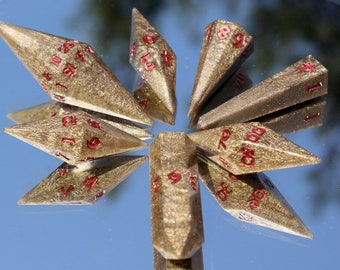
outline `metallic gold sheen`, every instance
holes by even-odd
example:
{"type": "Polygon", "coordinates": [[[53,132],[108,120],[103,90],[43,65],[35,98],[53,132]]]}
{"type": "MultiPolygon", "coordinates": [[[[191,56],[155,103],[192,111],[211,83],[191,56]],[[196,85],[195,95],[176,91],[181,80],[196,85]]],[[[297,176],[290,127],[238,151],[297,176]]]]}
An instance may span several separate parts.
{"type": "Polygon", "coordinates": [[[146,147],[147,143],[100,120],[82,111],[70,114],[60,115],[51,118],[17,125],[11,127],[5,128],[5,132],[38,148],[72,165],[80,163],[89,159],[93,159],[134,150],[141,148],[146,147]],[[100,128],[90,125],[89,122],[90,121],[100,124],[100,128]],[[71,119],[76,119],[76,124],[70,124],[71,119]]]}
{"type": "Polygon", "coordinates": [[[152,126],[152,122],[135,101],[131,95],[88,44],[81,42],[60,37],[29,29],[0,22],[0,35],[52,99],[84,108],[152,126]]]}
{"type": "Polygon", "coordinates": [[[200,177],[212,195],[223,209],[236,218],[253,224],[284,232],[312,239],[312,235],[295,212],[268,177],[262,173],[258,174],[250,174],[235,176],[212,161],[205,155],[204,151],[198,151],[198,161],[200,177]],[[254,204],[254,196],[257,196],[258,203],[254,204]]]}
{"type": "Polygon", "coordinates": [[[321,97],[288,108],[265,116],[256,120],[260,122],[264,125],[270,128],[276,132],[280,134],[284,134],[294,132],[305,129],[316,127],[322,125],[325,117],[326,111],[326,101],[321,97]]]}
{"type": "Polygon", "coordinates": [[[113,126],[142,140],[146,140],[153,137],[152,133],[145,129],[130,121],[120,118],[115,117],[108,115],[83,109],[82,108],[54,101],[52,101],[18,111],[8,114],[7,117],[13,121],[19,124],[50,118],[64,114],[68,113],[72,113],[78,111],[83,110],[96,117],[99,118],[113,126]]]}
{"type": "Polygon", "coordinates": [[[243,92],[252,86],[252,81],[243,70],[239,70],[233,74],[221,87],[216,90],[213,94],[204,104],[191,119],[189,126],[191,128],[195,126],[200,116],[206,113],[227,101],[243,92]]]}
{"type": "Polygon", "coordinates": [[[226,102],[200,117],[197,126],[200,130],[252,120],[262,116],[315,98],[326,94],[328,86],[328,70],[318,62],[313,56],[309,55],[280,72],[251,88],[239,95],[226,102]],[[310,69],[303,70],[304,67],[308,67],[310,65],[310,69]]]}
{"type": "Polygon", "coordinates": [[[178,260],[190,258],[201,246],[203,242],[203,226],[197,164],[195,146],[187,136],[183,133],[172,133],[160,133],[156,138],[150,147],[150,177],[151,209],[152,233],[152,242],[155,249],[166,259],[178,260]]]}
{"type": "Polygon", "coordinates": [[[188,117],[193,117],[209,96],[211,96],[218,87],[236,71],[253,50],[253,38],[239,25],[235,23],[222,20],[217,20],[207,26],[206,29],[202,45],[198,67],[188,112],[188,117]],[[237,37],[243,37],[243,42],[237,43],[237,37]]]}
{"type": "Polygon", "coordinates": [[[160,99],[153,89],[151,89],[150,85],[146,83],[145,83],[137,90],[133,92],[133,95],[140,104],[145,111],[150,117],[171,125],[175,125],[175,114],[169,111],[168,109],[160,99]]]}
{"type": "Polygon", "coordinates": [[[209,158],[218,163],[232,173],[237,175],[291,167],[319,163],[320,159],[292,142],[266,127],[257,122],[251,122],[249,123],[243,123],[220,127],[188,134],[189,138],[199,147],[210,153],[209,158]],[[229,137],[226,139],[221,137],[224,131],[229,131],[229,137]]]}
{"type": "Polygon", "coordinates": [[[115,156],[113,157],[107,157],[87,162],[86,166],[77,167],[64,163],[53,172],[22,198],[18,202],[18,204],[30,205],[51,204],[71,204],[82,205],[93,204],[106,195],[126,178],[147,160],[147,156],[115,156]],[[85,182],[95,178],[93,177],[97,177],[95,182],[93,188],[89,188],[89,183],[85,182]],[[70,186],[74,187],[71,190],[70,186]],[[64,193],[60,190],[63,189],[64,193]]]}
{"type": "MultiPolygon", "coordinates": [[[[173,118],[176,111],[176,99],[175,95],[176,73],[176,56],[166,41],[157,31],[142,15],[135,7],[132,12],[132,19],[130,49],[130,62],[131,64],[148,85],[148,90],[154,92],[154,95],[158,97],[158,101],[153,103],[154,106],[158,102],[162,102],[161,106],[166,108],[173,118]]],[[[164,121],[164,119],[160,119],[159,120],[164,121]]]]}

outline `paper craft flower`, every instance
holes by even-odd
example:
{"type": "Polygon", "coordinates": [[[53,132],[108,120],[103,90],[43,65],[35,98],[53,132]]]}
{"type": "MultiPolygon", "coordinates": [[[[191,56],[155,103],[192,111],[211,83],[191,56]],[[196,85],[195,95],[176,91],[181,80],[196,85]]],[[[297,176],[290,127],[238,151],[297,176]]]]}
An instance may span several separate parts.
{"type": "MultiPolygon", "coordinates": [[[[188,113],[191,119],[190,126],[197,129],[189,134],[178,132],[166,132],[158,134],[150,147],[150,191],[155,270],[171,266],[180,269],[202,269],[203,223],[201,209],[199,177],[223,209],[240,220],[301,236],[311,238],[311,234],[268,177],[261,172],[268,170],[318,163],[318,158],[280,135],[305,128],[322,125],[325,103],[320,97],[327,93],[327,69],[311,56],[307,56],[252,88],[250,79],[239,67],[253,51],[253,39],[239,24],[217,19],[206,27],[200,58],[188,113]]],[[[174,125],[176,106],[175,90],[176,74],[176,56],[166,41],[135,8],[132,13],[132,25],[130,51],[130,62],[137,72],[138,77],[132,93],[128,92],[88,44],[0,22],[0,34],[53,101],[14,113],[8,116],[19,124],[5,129],[6,132],[64,161],[55,171],[19,200],[19,204],[92,204],[104,196],[148,159],[144,156],[129,156],[122,153],[145,147],[152,134],[140,125],[152,125],[152,118],[174,125]]]]}

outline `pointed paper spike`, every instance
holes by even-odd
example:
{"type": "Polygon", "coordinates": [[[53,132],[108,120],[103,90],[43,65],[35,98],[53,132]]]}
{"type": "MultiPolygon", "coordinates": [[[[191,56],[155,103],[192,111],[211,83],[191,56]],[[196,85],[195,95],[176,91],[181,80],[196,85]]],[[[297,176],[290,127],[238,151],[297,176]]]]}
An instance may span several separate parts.
{"type": "Polygon", "coordinates": [[[153,245],[164,258],[176,260],[190,258],[201,246],[203,242],[203,230],[201,204],[195,146],[191,140],[183,133],[177,133],[169,132],[159,134],[150,147],[150,182],[151,204],[152,238],[153,245]]]}
{"type": "Polygon", "coordinates": [[[56,116],[51,119],[47,119],[13,126],[5,129],[5,132],[34,146],[70,164],[76,164],[90,159],[102,157],[146,147],[147,143],[142,141],[137,138],[114,127],[84,112],[81,111],[68,114],[56,116]]]}
{"type": "Polygon", "coordinates": [[[76,204],[80,205],[89,204],[93,204],[107,194],[125,179],[141,165],[147,160],[147,156],[117,156],[113,157],[108,157],[89,162],[88,168],[84,170],[68,164],[64,163],[17,202],[18,204],[27,205],[54,204],[76,204]]]}
{"type": "Polygon", "coordinates": [[[269,78],[239,95],[219,106],[213,110],[201,116],[197,125],[197,129],[204,129],[241,122],[252,120],[262,116],[294,105],[326,94],[328,86],[328,70],[323,66],[313,57],[310,55],[288,67],[282,71],[269,78]]]}
{"type": "Polygon", "coordinates": [[[202,45],[199,62],[194,85],[188,113],[188,117],[193,117],[209,96],[211,96],[216,89],[237,70],[246,58],[250,55],[253,50],[253,39],[239,24],[221,20],[217,20],[207,26],[206,29],[202,45]]]}
{"type": "Polygon", "coordinates": [[[73,113],[78,111],[83,110],[106,122],[115,127],[140,139],[144,140],[152,138],[154,136],[149,131],[127,120],[100,113],[87,110],[74,106],[69,105],[59,102],[51,101],[12,113],[8,114],[8,117],[12,120],[17,123],[24,123],[46,119],[61,115],[67,113],[73,113]]]}
{"type": "Polygon", "coordinates": [[[188,259],[178,260],[171,260],[165,259],[154,247],[153,251],[154,263],[154,270],[165,270],[163,269],[172,270],[202,270],[204,269],[203,264],[203,255],[202,248],[199,249],[192,257],[188,259]]]}
{"type": "Polygon", "coordinates": [[[133,9],[132,14],[131,45],[130,56],[130,63],[155,93],[159,99],[169,112],[174,115],[176,110],[175,86],[176,76],[176,56],[166,41],[157,31],[141,14],[137,9],[133,9]]]}
{"type": "Polygon", "coordinates": [[[201,148],[209,152],[211,159],[227,169],[229,171],[236,175],[297,166],[319,163],[320,159],[292,142],[257,122],[252,122],[248,123],[242,123],[228,126],[224,126],[208,130],[201,131],[194,133],[188,134],[189,138],[201,148]]]}
{"type": "Polygon", "coordinates": [[[146,83],[137,90],[133,92],[133,94],[137,101],[143,109],[150,117],[171,125],[175,125],[175,114],[171,113],[164,105],[163,103],[151,88],[149,84],[146,83]]]}
{"type": "Polygon", "coordinates": [[[227,101],[243,92],[252,86],[252,81],[243,70],[238,70],[218,89],[215,92],[204,104],[191,119],[189,126],[189,128],[194,127],[197,123],[199,117],[227,101]]]}
{"type": "Polygon", "coordinates": [[[236,176],[224,169],[208,158],[202,150],[199,150],[197,155],[198,159],[199,173],[201,179],[221,207],[226,211],[237,219],[276,230],[312,239],[312,235],[295,212],[268,177],[263,174],[249,174],[236,176]]]}
{"type": "Polygon", "coordinates": [[[149,118],[141,109],[130,94],[89,45],[81,42],[51,35],[33,30],[0,22],[0,35],[22,62],[52,99],[69,104],[104,113],[118,117],[145,124],[152,125],[152,121],[149,118]]]}
{"type": "Polygon", "coordinates": [[[269,128],[280,134],[284,134],[293,132],[314,127],[321,126],[323,123],[326,111],[326,101],[321,98],[317,98],[310,101],[300,104],[288,108],[266,116],[256,120],[269,128]]]}

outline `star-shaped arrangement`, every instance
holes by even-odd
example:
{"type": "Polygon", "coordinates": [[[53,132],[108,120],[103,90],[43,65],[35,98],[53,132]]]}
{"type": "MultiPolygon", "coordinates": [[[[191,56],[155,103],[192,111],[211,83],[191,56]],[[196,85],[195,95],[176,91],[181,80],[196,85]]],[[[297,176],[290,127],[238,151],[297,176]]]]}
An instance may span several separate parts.
{"type": "MultiPolygon", "coordinates": [[[[239,220],[308,238],[313,236],[272,182],[262,171],[319,163],[318,158],[282,136],[286,133],[322,125],[326,103],[321,97],[327,93],[327,69],[311,56],[306,57],[253,87],[250,79],[239,67],[253,51],[253,39],[239,24],[217,19],[206,27],[195,81],[189,108],[190,126],[197,130],[189,134],[178,132],[166,132],[158,134],[150,147],[150,181],[152,236],[155,269],[203,269],[202,246],[204,241],[199,178],[224,210],[239,220]]],[[[9,114],[18,125],[6,128],[6,132],[60,159],[65,162],[39,184],[19,200],[19,204],[93,204],[107,194],[148,159],[148,157],[122,154],[148,146],[145,141],[153,136],[143,125],[152,125],[152,118],[173,125],[175,121],[176,104],[175,91],[176,69],[176,56],[165,40],[137,10],[133,8],[130,52],[130,62],[137,72],[137,79],[131,95],[88,44],[0,22],[0,35],[25,65],[53,101],[9,114]]]]}

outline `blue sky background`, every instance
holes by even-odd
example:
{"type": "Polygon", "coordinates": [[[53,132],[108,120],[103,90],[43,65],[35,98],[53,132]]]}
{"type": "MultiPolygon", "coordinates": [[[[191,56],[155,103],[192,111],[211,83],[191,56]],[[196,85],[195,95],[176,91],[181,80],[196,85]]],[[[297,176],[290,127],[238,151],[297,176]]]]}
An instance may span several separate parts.
{"type": "MultiPolygon", "coordinates": [[[[116,189],[113,193],[92,206],[18,206],[15,202],[61,164],[60,161],[4,133],[0,133],[1,158],[0,235],[0,268],[8,270],[21,269],[49,270],[64,269],[152,269],[152,251],[150,221],[148,163],[146,163],[116,189]]],[[[339,255],[340,223],[339,206],[329,204],[320,215],[315,215],[312,207],[311,190],[306,179],[308,172],[312,167],[305,167],[274,171],[267,173],[288,201],[314,234],[314,240],[309,240],[261,228],[235,220],[220,208],[202,184],[201,189],[205,236],[203,250],[205,269],[283,269],[339,269],[337,259],[339,255]]],[[[211,0],[200,3],[200,12],[192,10],[185,19],[178,17],[179,12],[176,6],[161,10],[152,23],[166,39],[177,55],[177,96],[178,104],[176,124],[173,128],[157,122],[152,130],[155,135],[161,131],[187,131],[186,127],[188,122],[186,115],[192,87],[195,76],[201,44],[193,42],[183,29],[183,22],[187,22],[185,29],[192,27],[200,29],[202,36],[206,25],[216,19],[224,19],[237,22],[247,28],[251,21],[247,14],[252,1],[241,1],[243,8],[236,12],[219,8],[218,0],[211,0]]],[[[91,36],[87,34],[86,13],[82,16],[84,27],[71,28],[68,22],[77,15],[83,2],[79,0],[73,1],[36,1],[2,0],[0,4],[0,20],[11,23],[91,43],[91,36]]],[[[47,96],[3,41],[0,41],[0,123],[1,129],[14,124],[5,117],[8,113],[35,105],[49,100],[47,96]]],[[[326,141],[315,140],[315,131],[309,130],[287,136],[292,140],[322,158],[326,141]]],[[[261,74],[257,77],[252,77],[255,83],[283,68],[279,67],[270,74],[261,74]]],[[[314,49],[305,45],[306,55],[314,49]]],[[[123,76],[118,70],[112,70],[118,77],[123,76]]],[[[248,59],[249,65],[257,51],[248,59]]],[[[128,47],[125,60],[128,61],[128,47]]],[[[147,150],[137,152],[147,154],[147,150]]],[[[104,54],[102,59],[109,57],[104,54]]]]}

